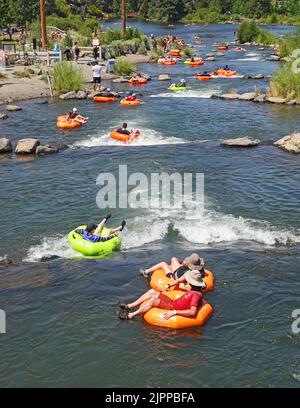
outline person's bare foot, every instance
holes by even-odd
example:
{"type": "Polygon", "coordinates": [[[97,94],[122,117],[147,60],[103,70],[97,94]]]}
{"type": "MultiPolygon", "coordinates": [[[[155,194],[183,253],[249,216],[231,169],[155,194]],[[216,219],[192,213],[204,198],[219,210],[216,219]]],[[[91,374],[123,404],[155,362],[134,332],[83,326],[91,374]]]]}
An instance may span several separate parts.
{"type": "Polygon", "coordinates": [[[148,275],[145,269],[144,268],[140,268],[139,273],[140,271],[140,274],[146,278],[148,277],[148,275]]]}
{"type": "Polygon", "coordinates": [[[123,303],[119,302],[119,306],[120,308],[125,310],[128,311],[130,310],[129,306],[125,303],[123,303]]]}
{"type": "Polygon", "coordinates": [[[120,309],[118,316],[120,319],[121,320],[129,320],[128,311],[127,311],[123,309],[121,311],[120,309]]]}

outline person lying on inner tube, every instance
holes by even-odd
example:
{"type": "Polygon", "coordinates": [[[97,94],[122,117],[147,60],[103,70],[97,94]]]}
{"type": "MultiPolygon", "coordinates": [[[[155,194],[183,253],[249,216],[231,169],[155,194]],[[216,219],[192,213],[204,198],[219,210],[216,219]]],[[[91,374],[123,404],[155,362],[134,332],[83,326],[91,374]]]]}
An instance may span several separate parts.
{"type": "Polygon", "coordinates": [[[181,79],[179,84],[174,85],[177,87],[186,87],[186,83],[185,79],[181,79]]]}
{"type": "Polygon", "coordinates": [[[112,93],[110,89],[111,88],[106,88],[105,90],[96,94],[95,96],[110,97],[116,97],[116,93],[112,93]]]}
{"type": "Polygon", "coordinates": [[[165,293],[152,289],[150,289],[133,303],[120,303],[119,305],[121,309],[119,313],[119,318],[122,320],[129,320],[140,314],[144,314],[154,307],[167,310],[163,316],[166,320],[176,315],[188,317],[194,317],[202,304],[203,297],[202,294],[203,283],[201,277],[201,273],[196,270],[185,272],[184,278],[190,286],[185,286],[186,293],[177,299],[172,301],[165,293]],[[130,311],[138,306],[140,307],[135,311],[130,311]],[[142,305],[145,301],[146,303],[142,305]]]}
{"type": "Polygon", "coordinates": [[[78,114],[78,112],[77,108],[73,108],[69,113],[67,117],[67,121],[70,122],[75,119],[80,122],[83,123],[87,123],[88,117],[84,117],[78,114]]]}
{"type": "Polygon", "coordinates": [[[227,65],[222,69],[225,71],[230,71],[230,69],[228,65],[227,65]]]}
{"type": "Polygon", "coordinates": [[[100,242],[104,242],[116,237],[124,228],[126,224],[125,220],[122,221],[121,226],[117,227],[118,228],[111,229],[108,231],[107,236],[103,237],[101,235],[103,229],[108,219],[111,218],[111,214],[108,214],[98,225],[96,224],[90,224],[84,229],[79,229],[75,231],[77,233],[81,235],[86,240],[90,241],[94,243],[100,242]]]}
{"type": "Polygon", "coordinates": [[[171,265],[165,262],[161,262],[155,265],[148,269],[140,268],[140,272],[144,277],[148,277],[149,274],[159,269],[163,270],[167,276],[177,280],[183,276],[186,271],[193,270],[197,270],[201,273],[203,278],[205,276],[204,265],[204,260],[198,254],[194,253],[187,257],[182,261],[175,257],[171,258],[171,265]]]}
{"type": "Polygon", "coordinates": [[[143,78],[141,74],[139,73],[135,74],[131,79],[131,81],[138,81],[143,78]]]}
{"type": "MultiPolygon", "coordinates": [[[[208,73],[208,71],[204,71],[204,73],[202,74],[202,76],[205,76],[205,77],[210,77],[211,75],[208,73]]],[[[200,74],[201,75],[201,74],[200,74]]]]}
{"type": "Polygon", "coordinates": [[[137,94],[133,93],[124,99],[127,101],[135,101],[136,99],[136,95],[137,94]]]}
{"type": "Polygon", "coordinates": [[[121,134],[130,135],[131,133],[133,133],[128,130],[127,129],[127,123],[123,123],[122,127],[117,129],[117,132],[121,134]]]}
{"type": "Polygon", "coordinates": [[[193,58],[192,56],[190,62],[195,62],[194,56],[193,58]]]}

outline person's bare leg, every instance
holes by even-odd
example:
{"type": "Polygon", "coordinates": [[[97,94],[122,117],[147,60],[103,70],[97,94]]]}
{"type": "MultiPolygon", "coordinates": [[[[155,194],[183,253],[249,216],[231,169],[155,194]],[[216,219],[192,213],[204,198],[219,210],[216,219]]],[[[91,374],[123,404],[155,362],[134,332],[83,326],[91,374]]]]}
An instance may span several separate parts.
{"type": "Polygon", "coordinates": [[[146,304],[140,307],[137,311],[128,313],[128,318],[131,319],[136,316],[140,314],[144,314],[151,309],[159,305],[160,301],[158,298],[151,298],[146,304]]]}
{"type": "Polygon", "coordinates": [[[181,263],[179,261],[177,257],[172,257],[171,261],[171,265],[172,269],[173,272],[180,267],[181,267],[181,263]]]}
{"type": "Polygon", "coordinates": [[[120,232],[122,230],[122,226],[119,226],[119,227],[111,229],[110,228],[107,235],[111,235],[117,232],[120,232]]]}
{"type": "Polygon", "coordinates": [[[95,235],[101,235],[101,234],[106,222],[106,218],[104,218],[98,225],[95,231],[95,235]]]}
{"type": "Polygon", "coordinates": [[[127,304],[128,308],[133,308],[152,298],[158,298],[160,293],[160,292],[154,289],[150,289],[135,301],[135,302],[127,304]]]}
{"type": "Polygon", "coordinates": [[[144,271],[146,275],[155,271],[158,269],[163,269],[166,275],[173,272],[169,265],[165,262],[161,262],[148,269],[144,269],[146,270],[144,271]]]}

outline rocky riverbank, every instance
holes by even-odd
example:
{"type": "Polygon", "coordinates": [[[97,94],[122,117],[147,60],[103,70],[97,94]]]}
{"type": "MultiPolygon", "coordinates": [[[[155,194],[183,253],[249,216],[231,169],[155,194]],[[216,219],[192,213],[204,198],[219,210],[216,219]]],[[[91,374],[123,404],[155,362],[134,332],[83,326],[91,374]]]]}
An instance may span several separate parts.
{"type": "MultiPolygon", "coordinates": [[[[15,65],[8,68],[4,71],[2,71],[3,77],[0,77],[0,105],[24,100],[28,100],[37,98],[50,97],[51,94],[47,80],[45,76],[48,69],[46,66],[35,65],[27,66],[25,60],[19,65],[15,65]]],[[[150,54],[145,55],[131,54],[116,59],[125,59],[134,64],[147,63],[150,61],[150,54]]],[[[79,60],[79,66],[82,68],[84,77],[86,84],[91,84],[92,78],[92,74],[91,65],[87,65],[87,63],[83,63],[79,60]]],[[[101,62],[103,69],[102,80],[111,80],[119,78],[119,76],[112,73],[105,73],[106,62],[101,62]]]]}
{"type": "Polygon", "coordinates": [[[211,98],[224,100],[231,101],[244,101],[260,103],[278,104],[283,105],[283,104],[288,105],[300,105],[300,99],[287,99],[279,97],[271,97],[266,94],[262,94],[258,92],[250,92],[241,94],[237,92],[231,92],[229,93],[221,94],[219,95],[215,94],[211,96],[211,98]]]}
{"type": "MultiPolygon", "coordinates": [[[[71,147],[63,143],[56,142],[52,142],[41,144],[37,138],[32,138],[20,139],[14,148],[12,141],[7,138],[0,138],[0,155],[5,155],[12,158],[13,151],[17,157],[27,157],[32,158],[39,156],[44,156],[57,153],[61,151],[71,147]]],[[[262,145],[269,145],[277,147],[290,153],[300,154],[300,133],[296,133],[284,137],[276,141],[261,142],[260,140],[246,137],[241,137],[230,139],[226,139],[220,142],[219,146],[225,148],[253,148],[262,145]]]]}

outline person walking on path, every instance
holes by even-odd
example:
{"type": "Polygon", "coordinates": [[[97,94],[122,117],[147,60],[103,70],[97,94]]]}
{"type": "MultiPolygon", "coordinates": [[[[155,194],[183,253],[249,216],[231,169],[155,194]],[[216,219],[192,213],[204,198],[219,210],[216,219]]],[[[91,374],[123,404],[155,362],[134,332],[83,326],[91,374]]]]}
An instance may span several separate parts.
{"type": "Polygon", "coordinates": [[[101,74],[102,68],[98,63],[98,61],[96,61],[92,69],[93,73],[93,88],[94,92],[98,90],[99,91],[100,91],[101,81],[101,74]]]}

